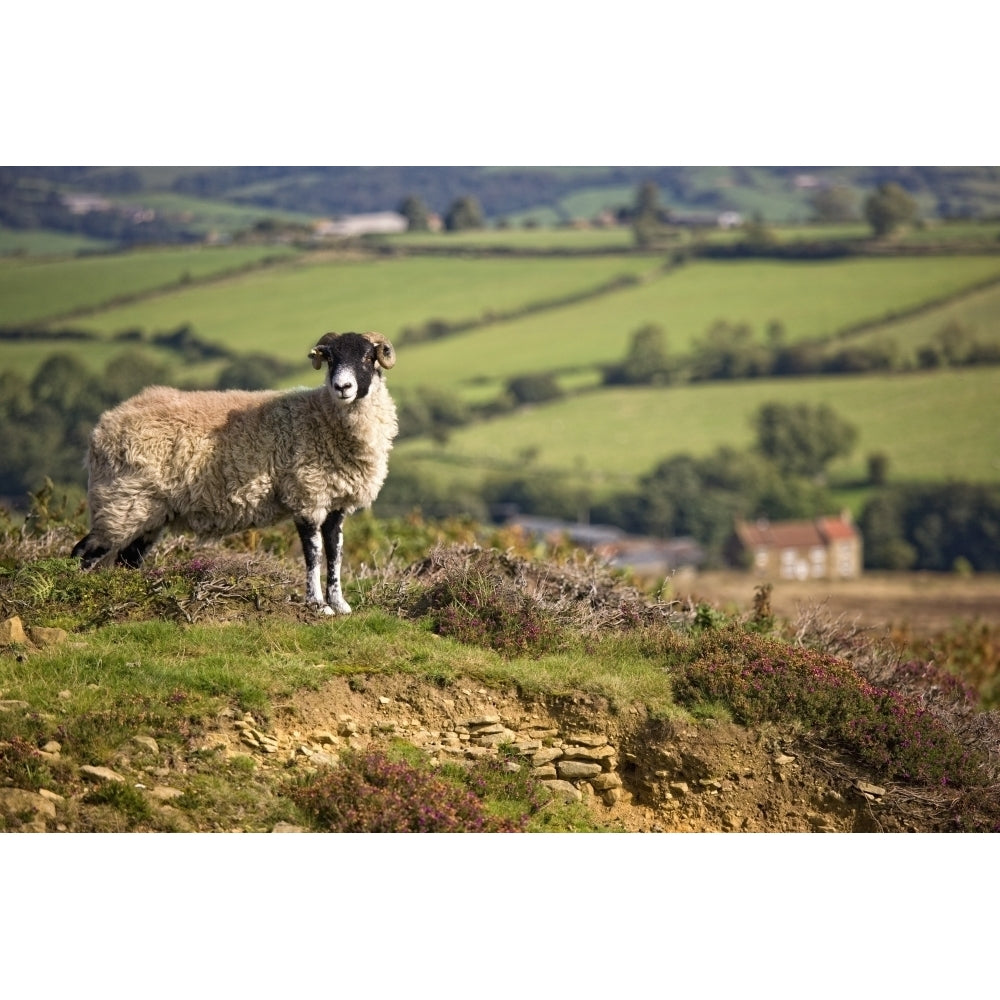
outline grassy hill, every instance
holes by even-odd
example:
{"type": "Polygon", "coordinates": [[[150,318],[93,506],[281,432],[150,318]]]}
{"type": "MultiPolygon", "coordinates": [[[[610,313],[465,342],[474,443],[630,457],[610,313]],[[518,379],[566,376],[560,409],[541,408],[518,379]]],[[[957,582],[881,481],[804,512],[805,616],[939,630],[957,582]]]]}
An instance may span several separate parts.
{"type": "Polygon", "coordinates": [[[749,616],[729,617],[710,605],[665,604],[572,554],[527,560],[502,537],[476,539],[469,527],[379,523],[362,516],[349,534],[350,595],[359,610],[347,618],[318,620],[301,605],[300,560],[246,547],[247,538],[222,546],[167,545],[144,571],[100,570],[86,575],[62,555],[81,526],[50,520],[27,532],[4,525],[0,539],[0,830],[51,832],[343,830],[716,831],[992,831],[1000,820],[994,760],[995,720],[976,709],[976,698],[997,695],[992,674],[979,691],[933,666],[899,667],[907,647],[868,637],[813,610],[793,623],[773,619],[763,591],[749,616]]]}

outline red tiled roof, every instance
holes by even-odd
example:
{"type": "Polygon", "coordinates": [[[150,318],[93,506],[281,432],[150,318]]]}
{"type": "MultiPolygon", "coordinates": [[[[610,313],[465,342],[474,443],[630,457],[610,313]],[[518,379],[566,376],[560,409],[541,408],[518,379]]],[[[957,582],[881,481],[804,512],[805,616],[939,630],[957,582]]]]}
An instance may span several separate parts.
{"type": "Polygon", "coordinates": [[[746,547],[791,548],[804,548],[826,545],[833,540],[847,540],[856,538],[857,534],[853,525],[840,517],[824,517],[814,520],[804,520],[771,522],[764,520],[753,522],[737,521],[736,534],[746,547]]]}
{"type": "Polygon", "coordinates": [[[818,520],[819,531],[829,540],[851,540],[857,537],[856,529],[850,522],[840,517],[825,517],[818,520]]]}

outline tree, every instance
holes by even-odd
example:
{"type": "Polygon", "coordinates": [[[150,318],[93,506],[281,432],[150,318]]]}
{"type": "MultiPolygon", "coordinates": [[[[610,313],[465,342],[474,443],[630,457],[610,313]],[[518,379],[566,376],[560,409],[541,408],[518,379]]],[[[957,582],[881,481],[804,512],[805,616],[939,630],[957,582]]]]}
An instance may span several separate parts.
{"type": "Polygon", "coordinates": [[[876,237],[888,236],[902,225],[915,219],[917,212],[917,204],[901,186],[894,182],[886,182],[879,185],[877,189],[866,198],[864,205],[865,218],[871,226],[876,237]]]}
{"type": "Polygon", "coordinates": [[[757,433],[757,450],[775,463],[784,474],[820,478],[831,460],[851,451],[858,437],[857,427],[841,419],[826,403],[814,406],[805,403],[787,404],[774,402],[763,404],[752,419],[757,433]]]}
{"type": "Polygon", "coordinates": [[[411,194],[406,197],[398,210],[407,220],[408,231],[415,232],[424,232],[429,230],[429,212],[423,201],[418,197],[411,194]]]}
{"type": "Polygon", "coordinates": [[[605,372],[604,381],[608,384],[644,384],[669,382],[673,377],[675,365],[669,359],[665,332],[658,324],[646,324],[633,332],[628,353],[622,363],[608,367],[605,372]]]}
{"type": "Polygon", "coordinates": [[[450,232],[484,228],[484,217],[480,206],[476,198],[469,196],[464,196],[454,200],[445,216],[444,222],[446,230],[450,232]]]}
{"type": "Polygon", "coordinates": [[[836,185],[829,187],[823,188],[816,193],[811,200],[814,221],[823,223],[845,222],[857,218],[856,196],[849,187],[836,185]]]}
{"type": "Polygon", "coordinates": [[[667,213],[660,206],[659,191],[655,182],[647,180],[637,189],[635,205],[632,214],[632,222],[633,234],[637,245],[641,247],[650,247],[656,240],[662,223],[666,221],[667,213]]]}

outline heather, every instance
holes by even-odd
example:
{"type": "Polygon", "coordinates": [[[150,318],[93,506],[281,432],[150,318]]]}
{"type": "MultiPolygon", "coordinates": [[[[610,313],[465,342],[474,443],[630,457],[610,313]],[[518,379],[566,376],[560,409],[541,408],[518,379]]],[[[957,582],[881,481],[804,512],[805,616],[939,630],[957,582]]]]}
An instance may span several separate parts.
{"type": "Polygon", "coordinates": [[[903,780],[958,785],[977,782],[969,752],[940,719],[914,697],[869,683],[844,659],[812,649],[798,647],[782,640],[754,634],[735,624],[703,636],[691,661],[674,669],[674,692],[680,701],[692,707],[701,701],[723,702],[737,722],[750,727],[766,722],[799,722],[812,731],[835,741],[885,780],[903,780]]]}
{"type": "MultiPolygon", "coordinates": [[[[496,760],[479,762],[469,770],[451,769],[451,779],[434,774],[430,769],[376,752],[347,754],[341,760],[339,766],[312,777],[292,790],[291,799],[312,817],[318,828],[330,832],[360,833],[467,832],[489,833],[524,832],[530,814],[526,811],[512,817],[498,817],[487,811],[486,794],[504,792],[504,783],[496,781],[505,764],[496,760]]],[[[546,798],[536,788],[530,788],[529,809],[538,810],[546,798]]]]}

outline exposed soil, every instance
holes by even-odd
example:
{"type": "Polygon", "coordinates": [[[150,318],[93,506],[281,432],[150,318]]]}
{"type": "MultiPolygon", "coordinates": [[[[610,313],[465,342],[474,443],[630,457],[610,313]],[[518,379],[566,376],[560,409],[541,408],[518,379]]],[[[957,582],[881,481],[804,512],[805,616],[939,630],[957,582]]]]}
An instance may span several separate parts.
{"type": "MultiPolygon", "coordinates": [[[[953,829],[954,799],[916,795],[904,787],[878,786],[871,778],[796,732],[767,727],[756,732],[722,722],[679,725],[649,719],[638,706],[616,715],[598,700],[583,695],[523,701],[513,693],[487,689],[469,680],[441,687],[411,677],[379,675],[352,682],[337,678],[319,691],[302,692],[278,707],[266,731],[270,747],[250,746],[242,720],[223,718],[198,746],[221,749],[228,755],[253,754],[262,766],[287,769],[291,760],[304,767],[325,762],[340,749],[379,747],[398,737],[436,753],[442,735],[470,717],[499,716],[503,724],[516,731],[552,730],[556,746],[563,735],[578,732],[604,734],[618,751],[618,771],[623,783],[620,796],[610,804],[585,782],[577,783],[594,818],[610,829],[625,832],[913,832],[953,829]]],[[[483,752],[471,747],[451,760],[483,752]]]]}

